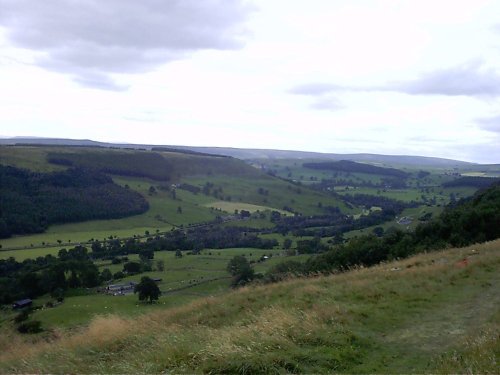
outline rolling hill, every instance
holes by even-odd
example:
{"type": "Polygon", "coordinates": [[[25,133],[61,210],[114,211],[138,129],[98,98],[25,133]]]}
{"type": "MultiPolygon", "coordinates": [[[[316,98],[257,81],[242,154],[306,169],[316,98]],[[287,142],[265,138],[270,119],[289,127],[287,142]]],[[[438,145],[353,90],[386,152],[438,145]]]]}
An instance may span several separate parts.
{"type": "Polygon", "coordinates": [[[0,145],[31,145],[35,144],[44,145],[56,145],[89,146],[123,148],[136,148],[151,149],[154,147],[166,147],[171,149],[186,150],[202,153],[229,156],[244,160],[267,159],[322,159],[338,161],[343,160],[349,160],[376,164],[391,165],[406,165],[448,168],[473,166],[476,164],[467,162],[442,158],[404,155],[383,155],[363,153],[355,154],[343,154],[285,150],[253,149],[248,149],[225,147],[209,147],[173,145],[147,145],[115,143],[98,142],[90,140],[81,140],[50,138],[22,137],[0,139],[0,145]]]}

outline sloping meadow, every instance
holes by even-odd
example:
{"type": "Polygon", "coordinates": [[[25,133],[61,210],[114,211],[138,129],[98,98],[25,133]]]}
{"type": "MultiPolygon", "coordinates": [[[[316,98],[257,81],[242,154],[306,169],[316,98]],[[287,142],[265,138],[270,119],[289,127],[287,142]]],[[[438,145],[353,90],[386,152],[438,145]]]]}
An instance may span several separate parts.
{"type": "Polygon", "coordinates": [[[289,280],[281,283],[243,288],[221,297],[200,299],[186,306],[147,314],[134,319],[128,319],[118,316],[100,316],[76,333],[53,332],[52,338],[34,343],[16,337],[16,345],[7,345],[7,337],[1,342],[0,373],[11,373],[294,373],[354,372],[359,373],[420,373],[424,372],[469,373],[493,373],[497,372],[499,326],[500,278],[498,272],[500,260],[500,240],[470,247],[423,254],[401,261],[335,275],[289,280]]]}

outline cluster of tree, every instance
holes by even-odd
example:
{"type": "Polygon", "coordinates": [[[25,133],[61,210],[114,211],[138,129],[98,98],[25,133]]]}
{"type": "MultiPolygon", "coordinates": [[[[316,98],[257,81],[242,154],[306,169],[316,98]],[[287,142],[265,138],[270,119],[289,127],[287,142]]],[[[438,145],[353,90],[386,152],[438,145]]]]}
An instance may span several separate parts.
{"type": "Polygon", "coordinates": [[[96,170],[101,172],[114,174],[123,176],[144,177],[160,181],[167,181],[171,179],[174,168],[168,160],[158,153],[141,151],[126,151],[108,150],[90,151],[84,152],[52,152],[47,155],[47,160],[51,163],[59,165],[78,167],[96,170]]]}
{"type": "Polygon", "coordinates": [[[275,221],[276,225],[274,230],[278,233],[285,235],[290,232],[295,236],[307,236],[330,237],[337,236],[343,233],[351,231],[365,228],[369,226],[378,225],[394,219],[398,212],[390,209],[378,211],[374,211],[367,215],[364,215],[357,219],[350,216],[339,213],[326,215],[308,216],[283,217],[275,221]]]}
{"type": "Polygon", "coordinates": [[[331,250],[310,259],[306,263],[290,262],[272,267],[265,276],[268,281],[275,281],[280,280],[288,274],[308,274],[322,272],[343,271],[355,266],[370,266],[388,260],[406,257],[419,252],[441,248],[448,246],[464,246],[479,242],[489,241],[500,237],[500,184],[497,184],[487,190],[479,192],[472,198],[460,201],[457,205],[448,207],[438,219],[418,226],[415,232],[406,232],[396,229],[387,230],[381,238],[372,234],[355,238],[344,244],[340,244],[331,250]]]}
{"type": "Polygon", "coordinates": [[[232,258],[229,262],[227,266],[227,270],[232,276],[231,286],[235,287],[242,286],[253,280],[255,277],[255,273],[253,269],[248,261],[244,256],[239,255],[232,258]]]}
{"type": "Polygon", "coordinates": [[[27,298],[34,298],[49,293],[55,296],[59,295],[69,288],[90,287],[94,287],[98,285],[102,282],[97,266],[91,261],[85,247],[78,246],[69,250],[61,249],[57,257],[50,255],[33,259],[27,259],[22,262],[18,262],[13,258],[9,258],[5,260],[0,260],[0,304],[6,304],[18,299],[27,298]]]}
{"type": "Polygon", "coordinates": [[[370,187],[374,188],[383,187],[382,183],[371,181],[373,180],[354,179],[350,178],[348,179],[344,178],[340,178],[328,179],[323,178],[321,181],[310,185],[310,187],[319,190],[327,190],[333,186],[359,187],[370,187]]]}
{"type": "Polygon", "coordinates": [[[297,243],[297,252],[300,254],[305,254],[320,253],[325,251],[328,250],[328,246],[327,246],[321,242],[321,237],[317,236],[310,240],[298,240],[297,243]]]}
{"type": "Polygon", "coordinates": [[[475,176],[464,176],[442,184],[443,187],[473,187],[479,189],[483,189],[488,187],[495,183],[498,183],[500,180],[500,178],[483,177],[475,176]]]}
{"type": "Polygon", "coordinates": [[[423,170],[419,170],[417,173],[417,178],[422,179],[430,175],[430,172],[423,170]]]}
{"type": "Polygon", "coordinates": [[[189,250],[197,252],[204,248],[214,248],[218,249],[229,248],[239,248],[248,247],[266,249],[270,249],[279,244],[276,239],[263,239],[257,236],[255,228],[233,227],[223,227],[211,225],[211,226],[192,228],[185,230],[178,229],[164,234],[149,237],[144,241],[140,241],[135,238],[129,238],[123,242],[118,239],[110,239],[105,242],[94,241],[92,244],[92,257],[96,259],[100,259],[104,258],[111,259],[116,256],[137,253],[142,257],[152,256],[154,251],[162,250],[166,251],[189,250]]]}
{"type": "Polygon", "coordinates": [[[42,232],[51,224],[73,222],[96,219],[111,219],[124,217],[145,212],[149,207],[147,201],[138,193],[115,184],[111,178],[99,172],[80,168],[71,168],[65,171],[49,173],[37,173],[13,167],[0,165],[0,238],[7,238],[14,234],[24,234],[42,232]]]}
{"type": "Polygon", "coordinates": [[[347,160],[343,160],[339,161],[326,162],[304,163],[303,167],[311,169],[320,170],[329,170],[342,172],[361,173],[381,175],[397,177],[402,178],[406,178],[410,175],[408,173],[398,169],[392,168],[388,168],[380,167],[368,164],[360,163],[355,162],[347,160]]]}
{"type": "Polygon", "coordinates": [[[399,200],[393,199],[387,197],[374,195],[364,194],[344,194],[343,199],[356,206],[363,206],[368,209],[372,207],[379,207],[383,210],[389,211],[393,211],[397,214],[401,213],[404,209],[409,208],[417,207],[419,203],[413,202],[404,202],[399,200]]]}
{"type": "Polygon", "coordinates": [[[178,188],[181,189],[188,191],[194,194],[198,194],[202,189],[200,187],[185,183],[183,183],[179,185],[178,188]]]}

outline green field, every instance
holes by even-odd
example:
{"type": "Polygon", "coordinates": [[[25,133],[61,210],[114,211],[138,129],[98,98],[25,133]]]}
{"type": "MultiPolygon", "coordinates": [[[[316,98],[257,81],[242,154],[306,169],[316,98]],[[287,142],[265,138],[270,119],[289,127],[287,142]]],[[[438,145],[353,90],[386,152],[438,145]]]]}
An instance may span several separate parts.
{"type": "MultiPolygon", "coordinates": [[[[151,306],[145,306],[138,303],[137,295],[114,296],[97,293],[97,289],[72,291],[63,303],[53,308],[44,308],[35,312],[33,318],[41,321],[45,328],[69,328],[88,323],[97,315],[106,314],[118,314],[124,316],[132,316],[154,310],[177,306],[201,297],[213,296],[229,292],[231,278],[226,269],[228,263],[235,255],[243,255],[250,261],[256,262],[254,268],[257,273],[263,273],[272,266],[286,259],[293,259],[299,261],[305,261],[311,255],[303,255],[291,257],[284,257],[282,249],[268,250],[246,248],[242,249],[211,249],[204,250],[198,255],[190,255],[184,251],[184,256],[180,258],[176,257],[174,252],[161,251],[156,253],[152,261],[153,271],[126,277],[113,283],[120,284],[132,281],[138,282],[142,276],[163,279],[158,284],[162,293],[159,302],[151,306]],[[164,262],[164,271],[156,271],[158,261],[164,262]],[[264,254],[270,258],[263,262],[257,262],[264,254]]],[[[123,264],[113,264],[109,261],[98,261],[96,263],[101,271],[107,268],[113,273],[123,270],[123,264]]],[[[50,300],[46,295],[35,301],[35,305],[42,305],[50,300]]],[[[138,255],[128,255],[129,261],[138,261],[138,255]]],[[[7,329],[10,323],[4,322],[2,329],[7,329]]]]}
{"type": "Polygon", "coordinates": [[[227,213],[232,213],[244,210],[248,211],[252,213],[259,211],[270,211],[272,210],[277,211],[284,215],[290,214],[289,212],[265,206],[262,206],[245,203],[238,202],[216,201],[218,202],[209,203],[204,206],[211,208],[214,208],[227,213]]]}
{"type": "Polygon", "coordinates": [[[193,185],[201,187],[208,182],[221,189],[226,201],[237,202],[249,203],[255,205],[269,207],[283,211],[285,206],[307,215],[320,214],[324,211],[318,207],[318,203],[321,203],[323,207],[330,206],[338,207],[344,212],[349,213],[353,211],[346,206],[344,202],[335,197],[308,189],[308,188],[295,185],[282,180],[263,175],[260,178],[242,179],[235,177],[225,176],[193,177],[185,178],[185,181],[193,185]],[[259,193],[259,189],[264,190],[264,194],[259,193]]]}

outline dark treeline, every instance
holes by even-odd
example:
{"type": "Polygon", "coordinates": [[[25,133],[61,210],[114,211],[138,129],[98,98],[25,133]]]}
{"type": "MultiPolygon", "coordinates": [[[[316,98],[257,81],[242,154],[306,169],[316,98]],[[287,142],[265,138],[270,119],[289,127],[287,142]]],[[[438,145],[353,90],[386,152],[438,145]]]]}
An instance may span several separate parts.
{"type": "Polygon", "coordinates": [[[303,167],[312,169],[321,170],[328,170],[344,172],[372,174],[390,176],[402,178],[406,178],[410,175],[403,171],[397,169],[380,167],[375,166],[368,164],[359,163],[351,161],[345,160],[340,161],[324,162],[308,163],[304,163],[303,167]]]}
{"type": "Polygon", "coordinates": [[[479,189],[486,188],[495,183],[498,183],[500,180],[499,178],[484,177],[474,176],[464,176],[451,181],[446,182],[441,185],[444,187],[473,187],[479,189]]]}
{"type": "Polygon", "coordinates": [[[42,232],[51,224],[73,222],[96,219],[111,219],[124,217],[145,212],[148,208],[148,203],[140,194],[122,187],[114,183],[111,178],[99,172],[77,168],[71,168],[65,171],[49,173],[37,173],[13,167],[0,165],[0,238],[7,238],[14,234],[24,234],[42,232]]]}
{"type": "Polygon", "coordinates": [[[363,206],[368,209],[372,207],[379,207],[383,210],[388,210],[393,211],[397,214],[401,213],[404,209],[409,208],[417,207],[419,203],[413,202],[404,202],[399,200],[393,199],[387,197],[365,194],[346,194],[341,198],[356,206],[363,206]]]}
{"type": "Polygon", "coordinates": [[[420,252],[453,246],[463,246],[493,240],[500,237],[500,183],[496,184],[487,190],[479,191],[474,197],[462,200],[456,205],[447,207],[438,219],[428,223],[419,225],[414,233],[393,229],[389,230],[380,238],[374,235],[369,235],[355,238],[344,244],[339,245],[324,253],[310,259],[305,263],[293,262],[286,262],[271,269],[267,275],[267,281],[277,281],[289,274],[307,274],[319,272],[326,272],[343,271],[355,266],[371,266],[384,261],[407,257],[420,252]]]}
{"type": "MultiPolygon", "coordinates": [[[[343,195],[336,195],[350,205],[362,206],[369,208],[376,206],[382,210],[374,211],[367,215],[363,215],[357,219],[343,214],[337,210],[330,210],[327,215],[283,217],[273,220],[276,224],[275,231],[284,235],[291,233],[296,236],[334,237],[353,230],[357,230],[391,221],[406,208],[416,207],[418,204],[414,202],[405,202],[385,197],[363,194],[343,195]]],[[[330,207],[325,207],[326,211],[330,207]]]]}
{"type": "Polygon", "coordinates": [[[69,153],[61,152],[52,152],[47,155],[47,160],[51,163],[59,165],[68,166],[80,167],[97,170],[101,172],[114,174],[123,176],[140,177],[145,177],[160,181],[167,181],[171,179],[174,167],[164,158],[158,153],[142,151],[106,151],[94,151],[69,153]]]}
{"type": "Polygon", "coordinates": [[[164,251],[191,250],[196,253],[205,248],[221,249],[226,248],[244,248],[248,247],[266,249],[270,249],[278,245],[277,241],[273,239],[263,239],[258,237],[253,228],[231,227],[207,226],[194,229],[182,230],[178,229],[162,235],[151,236],[145,241],[140,241],[134,238],[129,239],[123,242],[117,239],[110,239],[104,243],[97,241],[93,242],[92,247],[92,257],[111,259],[117,256],[136,253],[140,254],[146,252],[163,250],[164,251]]]}
{"type": "Polygon", "coordinates": [[[27,298],[34,298],[49,293],[58,299],[64,295],[64,291],[69,288],[94,287],[102,283],[97,266],[90,260],[86,248],[78,246],[68,251],[62,248],[57,257],[50,255],[33,259],[27,259],[22,262],[17,262],[13,257],[6,260],[0,260],[0,304],[6,304],[18,299],[27,298]]]}
{"type": "Polygon", "coordinates": [[[342,178],[333,176],[334,177],[330,179],[326,178],[321,179],[321,181],[310,184],[309,187],[318,190],[326,191],[330,191],[332,186],[362,187],[380,188],[382,189],[389,188],[393,188],[398,189],[407,187],[406,178],[396,177],[382,177],[380,181],[376,182],[369,180],[365,180],[356,177],[352,178],[342,178]]]}
{"type": "Polygon", "coordinates": [[[291,233],[295,236],[306,236],[329,237],[338,236],[349,231],[362,229],[367,227],[381,224],[394,219],[397,214],[400,213],[401,206],[396,204],[397,209],[390,208],[389,203],[386,208],[378,211],[374,211],[367,215],[363,215],[356,219],[351,216],[338,213],[331,213],[327,215],[307,216],[281,217],[274,221],[276,225],[274,231],[284,235],[291,233]]]}

